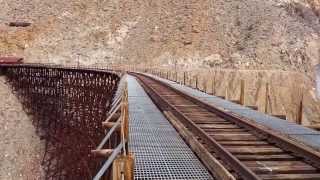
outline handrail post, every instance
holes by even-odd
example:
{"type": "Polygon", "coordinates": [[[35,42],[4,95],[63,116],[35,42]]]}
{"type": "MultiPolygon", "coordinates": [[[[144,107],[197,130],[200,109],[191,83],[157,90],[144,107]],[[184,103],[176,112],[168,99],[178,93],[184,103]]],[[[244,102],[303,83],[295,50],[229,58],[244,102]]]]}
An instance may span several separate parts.
{"type": "Polygon", "coordinates": [[[241,105],[245,105],[245,91],[244,93],[245,89],[245,81],[243,80],[241,80],[240,89],[240,103],[241,105]]]}
{"type": "Polygon", "coordinates": [[[268,103],[269,95],[269,83],[266,83],[266,88],[265,92],[266,90],[265,101],[265,109],[264,110],[267,115],[268,112],[268,107],[269,101],[268,103]]]}
{"type": "Polygon", "coordinates": [[[114,104],[118,107],[112,107],[110,113],[109,117],[102,123],[108,125],[107,128],[111,128],[108,133],[96,149],[91,151],[93,155],[99,155],[103,157],[108,157],[104,164],[94,178],[94,180],[100,180],[105,174],[111,165],[113,166],[112,173],[112,179],[116,180],[120,179],[129,180],[134,180],[133,170],[134,172],[134,159],[133,155],[128,152],[129,130],[129,116],[128,101],[128,97],[127,82],[122,93],[122,97],[121,97],[115,101],[120,101],[114,104]],[[109,140],[113,135],[119,136],[119,133],[113,133],[118,127],[120,125],[120,140],[119,144],[112,146],[116,149],[103,149],[103,147],[109,140]],[[109,122],[110,120],[115,119],[114,117],[118,109],[120,112],[120,116],[116,122],[109,122]]]}

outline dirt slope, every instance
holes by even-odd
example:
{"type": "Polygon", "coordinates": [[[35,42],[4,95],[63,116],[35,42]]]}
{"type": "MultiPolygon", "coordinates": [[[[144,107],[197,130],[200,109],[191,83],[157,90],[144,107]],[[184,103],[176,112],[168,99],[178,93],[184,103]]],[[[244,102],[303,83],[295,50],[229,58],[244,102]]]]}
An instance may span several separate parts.
{"type": "Polygon", "coordinates": [[[0,78],[0,125],[1,129],[0,134],[0,152],[1,150],[0,159],[0,180],[36,180],[42,178],[42,172],[40,164],[43,153],[44,144],[40,140],[36,133],[35,134],[35,129],[30,120],[28,116],[22,111],[22,106],[17,99],[11,92],[10,88],[5,83],[4,77],[2,75],[0,78]]]}

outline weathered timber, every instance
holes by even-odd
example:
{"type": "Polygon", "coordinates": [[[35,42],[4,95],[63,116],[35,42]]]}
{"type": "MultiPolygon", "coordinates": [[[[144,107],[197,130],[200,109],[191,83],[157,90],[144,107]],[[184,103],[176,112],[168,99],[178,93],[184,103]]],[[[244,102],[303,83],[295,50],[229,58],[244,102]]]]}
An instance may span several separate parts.
{"type": "Polygon", "coordinates": [[[178,121],[174,115],[170,112],[169,111],[165,111],[164,113],[166,117],[174,127],[178,130],[180,134],[187,143],[188,143],[191,148],[197,155],[204,164],[213,175],[219,179],[224,180],[235,180],[235,177],[211,154],[207,150],[195,137],[182,123],[178,121]]]}

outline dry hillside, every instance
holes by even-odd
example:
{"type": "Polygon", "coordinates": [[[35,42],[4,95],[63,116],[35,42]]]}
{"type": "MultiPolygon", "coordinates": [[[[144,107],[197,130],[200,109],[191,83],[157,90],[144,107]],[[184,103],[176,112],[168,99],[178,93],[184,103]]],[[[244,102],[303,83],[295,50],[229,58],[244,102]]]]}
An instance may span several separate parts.
{"type": "Polygon", "coordinates": [[[193,0],[182,1],[178,0],[116,0],[72,0],[68,1],[48,0],[44,1],[32,0],[15,1],[11,0],[0,0],[2,7],[0,14],[0,55],[17,55],[24,56],[30,62],[74,63],[78,58],[82,64],[105,63],[126,63],[175,64],[187,66],[215,66],[227,68],[297,70],[301,72],[312,72],[313,65],[318,63],[320,42],[319,36],[320,28],[319,19],[320,5],[319,0],[242,0],[236,1],[214,0],[205,0],[201,1],[193,0]],[[10,28],[4,24],[12,21],[26,21],[34,23],[30,28],[10,28]]]}

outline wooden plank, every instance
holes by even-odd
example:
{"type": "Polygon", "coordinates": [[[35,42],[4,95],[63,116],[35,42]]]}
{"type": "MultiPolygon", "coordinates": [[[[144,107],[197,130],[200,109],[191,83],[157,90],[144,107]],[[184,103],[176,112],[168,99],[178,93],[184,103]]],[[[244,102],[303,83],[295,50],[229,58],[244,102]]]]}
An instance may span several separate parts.
{"type": "Polygon", "coordinates": [[[179,133],[197,155],[212,174],[219,179],[226,180],[235,180],[235,178],[219,161],[210,154],[207,150],[195,137],[190,131],[188,131],[186,127],[180,122],[176,118],[172,113],[168,111],[164,111],[164,113],[167,118],[171,123],[178,131],[179,133]]]}
{"type": "Polygon", "coordinates": [[[319,180],[320,178],[320,174],[318,173],[316,174],[276,174],[260,175],[261,178],[265,180],[319,180]]]}
{"type": "Polygon", "coordinates": [[[262,148],[254,147],[256,148],[240,147],[230,147],[226,149],[233,154],[261,154],[259,155],[265,154],[263,155],[270,154],[280,154],[284,153],[284,151],[278,148],[262,148]]]}
{"type": "Polygon", "coordinates": [[[266,91],[265,98],[265,106],[264,111],[267,115],[268,114],[268,110],[269,102],[268,103],[269,97],[269,83],[266,83],[266,89],[265,93],[266,91]]]}
{"type": "Polygon", "coordinates": [[[239,129],[227,128],[221,128],[217,129],[206,129],[206,132],[248,132],[248,131],[244,129],[240,129],[239,127],[239,129]]]}
{"type": "MultiPolygon", "coordinates": [[[[218,132],[208,132],[209,135],[220,135],[233,136],[240,135],[242,138],[244,135],[249,136],[251,137],[252,135],[246,131],[239,132],[238,130],[238,132],[236,131],[222,132],[224,131],[220,132],[222,131],[218,132]]],[[[242,140],[241,138],[240,140],[242,140]]]]}
{"type": "Polygon", "coordinates": [[[301,161],[241,161],[247,166],[252,167],[269,166],[307,166],[309,165],[301,161]]]}
{"type": "Polygon", "coordinates": [[[208,134],[216,140],[219,141],[237,141],[244,140],[248,141],[253,140],[260,140],[257,137],[250,134],[215,134],[212,133],[208,134]]]}
{"type": "Polygon", "coordinates": [[[229,125],[225,125],[217,124],[215,125],[205,124],[203,125],[199,125],[200,128],[207,129],[211,129],[209,128],[216,129],[227,128],[231,128],[235,129],[239,128],[239,127],[233,124],[229,125]]]}
{"type": "Polygon", "coordinates": [[[215,122],[215,121],[210,122],[206,121],[203,121],[199,120],[201,121],[196,120],[192,122],[196,122],[194,123],[198,124],[202,126],[208,125],[212,126],[224,124],[227,125],[235,125],[233,123],[226,121],[219,121],[215,122]]]}
{"type": "Polygon", "coordinates": [[[252,145],[237,145],[239,146],[233,145],[224,145],[225,148],[243,148],[254,149],[258,148],[259,149],[263,149],[274,148],[274,146],[270,145],[260,145],[256,146],[252,145]]]}
{"type": "Polygon", "coordinates": [[[199,108],[179,108],[177,109],[183,113],[194,113],[198,114],[205,113],[211,113],[207,111],[207,110],[199,108]]]}
{"type": "Polygon", "coordinates": [[[162,88],[160,92],[162,93],[160,94],[162,97],[166,97],[166,99],[173,99],[169,97],[174,97],[175,98],[180,97],[180,96],[176,94],[172,94],[168,93],[167,94],[163,92],[162,88]]]}
{"type": "Polygon", "coordinates": [[[245,103],[245,81],[243,80],[241,80],[240,89],[240,98],[239,103],[242,105],[246,104],[245,103]]]}
{"type": "Polygon", "coordinates": [[[256,173],[259,174],[267,174],[265,173],[272,174],[281,174],[298,173],[316,173],[317,171],[317,169],[311,166],[270,166],[266,167],[251,167],[250,169],[256,173]]]}
{"type": "Polygon", "coordinates": [[[227,121],[223,119],[212,113],[207,113],[203,114],[205,113],[199,114],[187,113],[187,116],[192,117],[198,117],[209,118],[207,119],[211,118],[216,120],[220,120],[227,121]]]}
{"type": "Polygon", "coordinates": [[[187,117],[193,121],[196,122],[202,122],[200,121],[206,122],[210,122],[208,123],[213,122],[213,123],[220,122],[230,122],[228,121],[227,121],[221,118],[212,116],[208,115],[210,116],[204,115],[186,115],[186,117],[187,117]]]}
{"type": "Polygon", "coordinates": [[[209,116],[213,113],[207,112],[183,112],[184,115],[187,116],[191,115],[194,116],[209,116]]]}
{"type": "Polygon", "coordinates": [[[264,145],[268,145],[268,143],[264,141],[248,141],[242,140],[240,141],[220,141],[218,142],[222,145],[229,145],[227,146],[235,145],[233,146],[242,145],[253,146],[264,145]]]}
{"type": "Polygon", "coordinates": [[[237,158],[242,161],[288,161],[296,160],[296,157],[284,154],[280,154],[276,155],[236,155],[237,158]]]}
{"type": "Polygon", "coordinates": [[[208,120],[212,120],[223,121],[227,121],[219,117],[214,114],[210,113],[211,114],[207,113],[197,114],[192,114],[189,113],[185,114],[186,116],[198,118],[206,118],[208,120]]]}
{"type": "Polygon", "coordinates": [[[302,124],[303,114],[303,102],[304,96],[303,98],[303,93],[301,93],[301,97],[300,102],[298,107],[297,118],[296,120],[297,124],[302,124]]]}
{"type": "Polygon", "coordinates": [[[133,180],[134,178],[134,159],[133,155],[130,154],[126,156],[122,155],[116,158],[113,163],[112,170],[112,179],[115,180],[133,180]]]}
{"type": "Polygon", "coordinates": [[[199,117],[198,119],[192,121],[195,122],[197,124],[233,124],[227,121],[222,121],[208,120],[207,118],[203,118],[199,117]]]}
{"type": "Polygon", "coordinates": [[[185,108],[189,108],[200,107],[198,105],[190,104],[183,104],[179,105],[173,105],[176,107],[185,108]]]}

